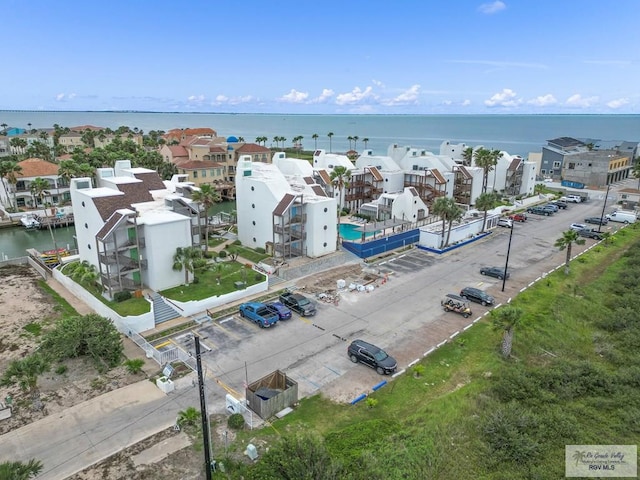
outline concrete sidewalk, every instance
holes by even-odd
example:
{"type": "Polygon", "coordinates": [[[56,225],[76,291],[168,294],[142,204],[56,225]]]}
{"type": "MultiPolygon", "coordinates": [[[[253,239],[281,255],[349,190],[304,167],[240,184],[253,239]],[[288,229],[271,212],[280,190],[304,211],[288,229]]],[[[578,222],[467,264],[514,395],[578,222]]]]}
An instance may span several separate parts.
{"type": "Polygon", "coordinates": [[[183,377],[180,387],[167,396],[150,381],[146,380],[113,391],[8,433],[0,437],[0,461],[27,461],[33,458],[43,462],[44,468],[38,479],[47,480],[62,480],[104,459],[133,444],[174,425],[179,411],[198,404],[198,389],[191,387],[191,379],[183,377]]]}

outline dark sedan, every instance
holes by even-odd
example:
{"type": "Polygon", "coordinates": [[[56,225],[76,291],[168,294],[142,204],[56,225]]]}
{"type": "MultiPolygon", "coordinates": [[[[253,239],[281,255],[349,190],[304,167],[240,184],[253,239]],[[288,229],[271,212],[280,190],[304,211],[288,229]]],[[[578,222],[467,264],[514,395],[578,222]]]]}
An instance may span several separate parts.
{"type": "MultiPolygon", "coordinates": [[[[500,279],[501,280],[505,278],[505,269],[501,267],[482,267],[479,272],[483,275],[485,275],[500,279]]],[[[506,278],[510,278],[510,274],[508,271],[506,274],[506,278]]]]}
{"type": "Polygon", "coordinates": [[[602,225],[607,225],[609,221],[606,217],[602,217],[602,219],[599,217],[589,217],[584,220],[584,222],[589,224],[602,225]]]}

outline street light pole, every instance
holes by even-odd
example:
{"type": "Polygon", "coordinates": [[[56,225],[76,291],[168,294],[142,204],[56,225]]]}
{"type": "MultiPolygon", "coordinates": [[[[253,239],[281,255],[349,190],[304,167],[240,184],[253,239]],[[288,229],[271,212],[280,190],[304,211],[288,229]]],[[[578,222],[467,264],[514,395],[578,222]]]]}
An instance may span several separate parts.
{"type": "Polygon", "coordinates": [[[603,220],[605,214],[605,210],[611,185],[609,184],[607,187],[607,189],[605,197],[601,215],[599,224],[598,228],[598,232],[600,233],[603,220]]]}
{"type": "Polygon", "coordinates": [[[512,223],[510,231],[508,246],[506,258],[505,268],[503,273],[502,292],[504,292],[507,275],[509,257],[511,245],[513,231],[515,227],[515,219],[512,223]]]}

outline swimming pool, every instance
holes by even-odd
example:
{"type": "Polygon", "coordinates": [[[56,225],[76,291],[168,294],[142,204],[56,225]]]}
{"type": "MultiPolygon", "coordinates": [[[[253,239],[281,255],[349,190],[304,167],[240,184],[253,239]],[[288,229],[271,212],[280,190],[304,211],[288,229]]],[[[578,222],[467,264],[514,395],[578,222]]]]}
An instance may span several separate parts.
{"type": "MultiPolygon", "coordinates": [[[[360,228],[360,225],[348,224],[340,224],[339,228],[340,237],[345,240],[354,241],[362,239],[362,232],[355,229],[360,228]]],[[[375,233],[379,233],[379,230],[374,232],[367,232],[365,237],[370,237],[375,233]]]]}

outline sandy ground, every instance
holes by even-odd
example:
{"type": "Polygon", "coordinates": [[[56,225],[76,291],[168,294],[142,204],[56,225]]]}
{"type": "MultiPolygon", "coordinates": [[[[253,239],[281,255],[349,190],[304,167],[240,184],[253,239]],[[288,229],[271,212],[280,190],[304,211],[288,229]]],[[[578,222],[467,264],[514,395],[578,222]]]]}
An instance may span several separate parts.
{"type": "MultiPolygon", "coordinates": [[[[99,374],[89,361],[75,359],[52,364],[51,370],[38,378],[38,386],[42,405],[42,409],[34,409],[30,397],[17,386],[0,387],[0,403],[8,397],[12,398],[13,414],[11,418],[0,421],[0,435],[114,389],[119,388],[154,374],[160,368],[151,361],[145,365],[145,372],[134,375],[128,373],[124,367],[119,367],[105,374],[99,374]]],[[[41,335],[60,318],[60,309],[55,298],[40,286],[42,279],[34,270],[27,266],[0,268],[0,331],[4,332],[0,339],[0,376],[4,372],[11,361],[25,357],[36,349],[41,335]]],[[[135,460],[136,456],[164,444],[171,445],[171,438],[179,433],[169,430],[153,436],[73,476],[70,480],[93,480],[107,478],[115,480],[163,478],[168,480],[205,478],[201,470],[202,452],[192,446],[185,447],[162,458],[155,458],[152,463],[138,464],[135,460]]],[[[348,265],[306,278],[306,288],[309,294],[334,291],[337,279],[365,282],[375,281],[375,277],[364,273],[358,265],[348,265]]],[[[55,280],[51,279],[46,283],[72,305],[80,315],[92,313],[89,307],[71,295],[55,280]]],[[[342,403],[354,397],[353,385],[348,382],[340,382],[326,391],[326,395],[342,403]]],[[[229,433],[225,417],[212,418],[213,434],[221,438],[224,432],[229,433]]],[[[144,358],[137,346],[123,337],[127,358],[144,358]]]]}
{"type": "MultiPolygon", "coordinates": [[[[30,397],[16,385],[0,387],[0,402],[7,403],[10,396],[12,405],[12,417],[0,421],[0,435],[84,401],[106,392],[145,379],[145,373],[133,375],[128,373],[125,367],[118,367],[105,374],[99,374],[91,364],[81,358],[52,363],[50,371],[39,377],[38,384],[42,408],[34,410],[30,397]]],[[[0,375],[4,372],[11,361],[22,358],[33,352],[39,343],[39,337],[60,318],[60,310],[56,300],[40,286],[41,277],[27,265],[0,268],[0,332],[0,375]]],[[[87,306],[71,297],[71,303],[79,314],[86,314],[92,312],[87,306]]],[[[135,350],[125,349],[135,354],[135,350]]],[[[143,358],[142,354],[134,358],[143,358]]]]}

